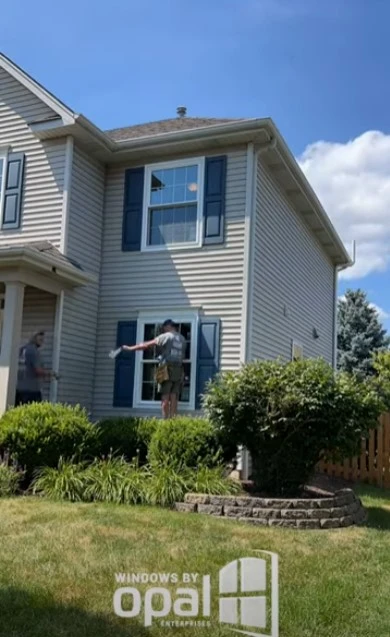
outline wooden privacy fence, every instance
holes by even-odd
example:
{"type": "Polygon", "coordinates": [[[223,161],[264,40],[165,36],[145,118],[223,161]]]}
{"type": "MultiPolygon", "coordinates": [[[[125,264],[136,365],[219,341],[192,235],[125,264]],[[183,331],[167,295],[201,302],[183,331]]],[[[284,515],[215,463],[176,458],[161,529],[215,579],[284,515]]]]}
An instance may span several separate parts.
{"type": "Polygon", "coordinates": [[[362,440],[361,452],[359,456],[344,461],[340,463],[320,462],[318,467],[320,471],[328,475],[343,478],[347,480],[367,483],[383,487],[390,488],[390,413],[383,413],[380,418],[380,423],[377,429],[371,431],[367,439],[362,440]]]}

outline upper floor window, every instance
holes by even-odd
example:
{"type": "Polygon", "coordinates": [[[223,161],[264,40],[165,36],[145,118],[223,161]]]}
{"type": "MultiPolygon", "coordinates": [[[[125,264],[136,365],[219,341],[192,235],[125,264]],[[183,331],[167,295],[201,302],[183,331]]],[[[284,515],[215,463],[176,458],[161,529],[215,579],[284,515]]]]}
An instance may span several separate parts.
{"type": "Polygon", "coordinates": [[[193,158],[188,160],[170,162],[162,164],[147,166],[145,172],[145,189],[143,219],[143,249],[161,249],[170,246],[200,245],[202,234],[202,215],[204,158],[193,158]]]}

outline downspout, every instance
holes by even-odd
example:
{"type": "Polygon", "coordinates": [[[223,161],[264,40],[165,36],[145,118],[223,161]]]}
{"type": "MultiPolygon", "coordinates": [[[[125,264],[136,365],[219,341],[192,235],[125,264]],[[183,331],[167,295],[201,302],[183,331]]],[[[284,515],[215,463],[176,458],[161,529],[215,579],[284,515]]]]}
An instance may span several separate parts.
{"type": "Polygon", "coordinates": [[[353,244],[353,255],[351,260],[346,264],[342,266],[334,266],[334,314],[333,337],[333,354],[332,361],[334,370],[338,369],[337,368],[337,311],[338,299],[338,273],[348,268],[353,266],[356,262],[356,242],[354,239],[353,244]]]}
{"type": "MultiPolygon", "coordinates": [[[[250,358],[250,340],[252,328],[253,271],[255,243],[256,201],[257,175],[258,156],[263,153],[276,147],[276,138],[270,138],[269,141],[261,144],[249,143],[247,149],[246,194],[245,217],[244,254],[243,277],[243,298],[242,333],[240,354],[241,364],[247,363],[250,358]]],[[[240,473],[242,479],[247,481],[249,470],[249,453],[244,447],[240,447],[238,456],[237,469],[240,473]]]]}
{"type": "MultiPolygon", "coordinates": [[[[70,206],[71,185],[73,162],[74,140],[72,136],[66,137],[65,155],[64,178],[63,195],[60,249],[63,254],[67,253],[70,206]]],[[[56,305],[54,329],[54,338],[52,360],[52,366],[55,372],[59,372],[62,329],[64,301],[64,292],[62,289],[56,300],[56,305]]],[[[52,379],[50,387],[50,402],[55,403],[58,397],[58,380],[52,379]]]]}

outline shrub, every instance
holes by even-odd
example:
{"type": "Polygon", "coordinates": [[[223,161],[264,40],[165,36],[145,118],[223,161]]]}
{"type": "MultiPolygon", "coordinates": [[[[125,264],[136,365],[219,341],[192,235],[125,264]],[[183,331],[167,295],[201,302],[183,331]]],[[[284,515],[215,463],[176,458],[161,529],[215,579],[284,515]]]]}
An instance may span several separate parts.
{"type": "Polygon", "coordinates": [[[40,494],[54,500],[67,500],[75,502],[85,500],[85,467],[82,463],[74,463],[61,458],[57,468],[49,467],[44,467],[35,471],[35,475],[32,488],[34,494],[40,494]]]}
{"type": "Polygon", "coordinates": [[[383,402],[383,410],[390,411],[390,350],[384,352],[380,352],[375,355],[373,362],[373,367],[375,372],[375,376],[373,380],[373,383],[377,390],[383,402]]]}
{"type": "Polygon", "coordinates": [[[189,474],[184,470],[180,471],[178,467],[171,464],[165,464],[155,468],[151,471],[145,487],[145,499],[148,504],[164,506],[170,506],[175,502],[184,500],[184,496],[189,490],[189,474]]]}
{"type": "Polygon", "coordinates": [[[222,453],[218,442],[216,430],[211,423],[202,418],[176,417],[176,418],[163,421],[153,434],[150,444],[148,457],[151,464],[164,466],[169,464],[175,467],[195,467],[200,464],[214,466],[222,453]]]}
{"type": "Polygon", "coordinates": [[[85,499],[97,502],[108,502],[132,504],[144,501],[144,489],[143,478],[147,477],[146,471],[135,464],[128,464],[123,457],[110,457],[103,460],[95,460],[93,464],[86,469],[84,477],[85,483],[85,499]]]}
{"type": "Polygon", "coordinates": [[[69,458],[73,457],[82,458],[92,454],[96,446],[97,433],[96,428],[89,420],[86,411],[79,406],[70,406],[58,404],[42,403],[36,403],[12,409],[5,413],[0,420],[0,450],[8,451],[12,457],[17,459],[18,463],[25,468],[27,477],[31,479],[34,470],[42,466],[57,467],[60,457],[69,458]]]}
{"type": "Polygon", "coordinates": [[[185,493],[191,492],[211,493],[217,495],[235,493],[240,489],[239,485],[232,480],[223,477],[223,467],[199,467],[198,469],[180,468],[168,464],[152,467],[145,466],[141,467],[134,463],[127,463],[123,458],[109,457],[105,459],[96,459],[92,464],[74,463],[61,459],[57,468],[45,467],[36,472],[32,488],[34,493],[53,499],[60,499],[75,502],[79,501],[96,502],[112,502],[118,504],[149,504],[163,506],[171,506],[174,502],[183,500],[185,493]]]}
{"type": "Polygon", "coordinates": [[[146,461],[149,443],[152,436],[158,425],[159,420],[150,418],[124,417],[104,419],[97,424],[98,436],[98,440],[97,455],[107,456],[111,454],[117,454],[125,457],[128,461],[132,461],[135,457],[141,465],[146,461]]]}
{"type": "Polygon", "coordinates": [[[337,458],[354,455],[358,451],[361,438],[371,428],[376,426],[381,407],[378,397],[371,384],[345,374],[335,375],[331,367],[321,360],[302,360],[286,363],[275,361],[256,362],[245,365],[240,371],[223,373],[211,383],[204,400],[204,405],[207,416],[225,437],[245,446],[251,454],[253,465],[253,477],[257,490],[272,494],[296,494],[311,475],[318,461],[326,454],[337,458]]]}
{"type": "Polygon", "coordinates": [[[57,468],[45,467],[36,472],[32,487],[34,493],[40,494],[52,499],[59,499],[72,501],[105,502],[136,504],[144,501],[145,481],[148,477],[148,469],[140,468],[135,464],[127,463],[122,457],[110,457],[103,459],[95,459],[92,464],[78,463],[73,464],[72,461],[60,460],[57,468]]]}
{"type": "Polygon", "coordinates": [[[20,485],[24,472],[18,469],[17,465],[14,463],[10,463],[7,457],[3,457],[5,458],[0,458],[0,497],[8,497],[14,495],[18,492],[20,485]]]}
{"type": "Polygon", "coordinates": [[[189,485],[189,490],[195,493],[200,493],[218,495],[226,495],[239,493],[241,490],[241,486],[239,482],[225,476],[225,471],[223,466],[209,467],[201,466],[190,475],[189,485]]]}

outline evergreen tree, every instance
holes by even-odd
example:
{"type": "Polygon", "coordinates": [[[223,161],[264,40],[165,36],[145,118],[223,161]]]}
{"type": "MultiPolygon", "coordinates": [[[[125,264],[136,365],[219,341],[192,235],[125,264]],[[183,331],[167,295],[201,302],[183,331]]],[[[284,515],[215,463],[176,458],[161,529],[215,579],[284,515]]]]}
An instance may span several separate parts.
{"type": "Polygon", "coordinates": [[[338,368],[345,371],[354,373],[360,376],[366,376],[374,374],[373,361],[373,355],[377,352],[389,348],[390,340],[380,321],[377,310],[368,302],[365,292],[359,290],[348,290],[345,295],[338,303],[338,332],[337,336],[338,356],[338,368]]]}

